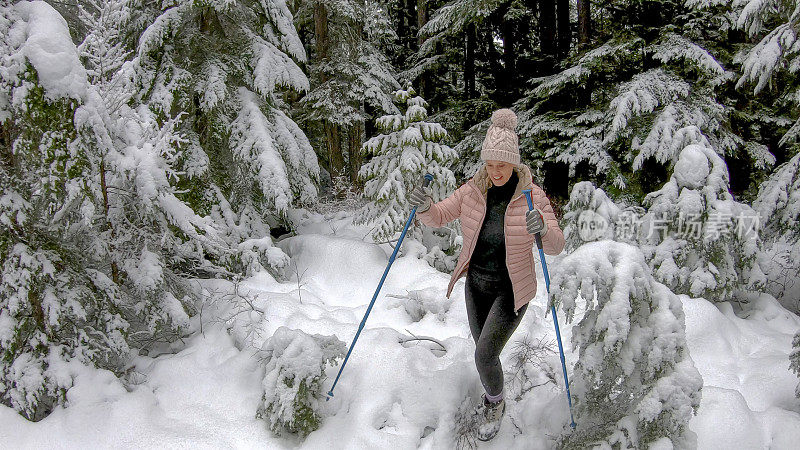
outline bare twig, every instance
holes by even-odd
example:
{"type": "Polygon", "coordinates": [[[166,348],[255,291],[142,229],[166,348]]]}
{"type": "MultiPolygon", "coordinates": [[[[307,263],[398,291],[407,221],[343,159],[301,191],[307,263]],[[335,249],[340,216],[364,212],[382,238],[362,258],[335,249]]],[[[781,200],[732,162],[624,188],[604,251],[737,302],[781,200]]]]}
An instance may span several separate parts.
{"type": "Polygon", "coordinates": [[[454,422],[455,446],[457,450],[473,450],[477,449],[477,420],[476,413],[472,404],[470,398],[466,398],[459,407],[455,413],[454,422]]]}
{"type": "Polygon", "coordinates": [[[293,261],[294,269],[295,274],[297,279],[297,290],[300,303],[302,304],[302,288],[307,283],[301,282],[305,277],[305,273],[307,272],[308,268],[305,269],[302,274],[299,273],[299,269],[295,261],[293,261]]]}
{"type": "MultiPolygon", "coordinates": [[[[417,336],[413,334],[413,333],[406,329],[406,331],[414,337],[408,338],[410,337],[401,336],[399,342],[402,344],[409,342],[416,341],[428,341],[433,342],[441,347],[441,351],[445,353],[447,352],[447,350],[443,343],[436,339],[432,337],[424,336],[417,336]]],[[[433,351],[433,349],[430,350],[433,351]]]]}
{"type": "Polygon", "coordinates": [[[515,398],[518,402],[528,392],[533,389],[540,386],[552,383],[557,385],[556,377],[552,368],[547,362],[547,357],[556,353],[553,348],[554,342],[550,340],[545,340],[542,338],[533,339],[529,334],[513,344],[510,365],[508,373],[513,385],[520,389],[515,398]],[[548,380],[543,383],[537,384],[532,384],[530,379],[529,368],[533,369],[544,374],[548,380]]]}

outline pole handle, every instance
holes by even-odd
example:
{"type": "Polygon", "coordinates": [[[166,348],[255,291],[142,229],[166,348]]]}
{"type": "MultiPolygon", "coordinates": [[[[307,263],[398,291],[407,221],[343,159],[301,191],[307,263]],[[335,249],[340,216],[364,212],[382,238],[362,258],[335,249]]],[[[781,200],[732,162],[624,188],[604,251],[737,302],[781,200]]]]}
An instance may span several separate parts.
{"type": "Polygon", "coordinates": [[[532,191],[531,189],[525,189],[522,191],[526,198],[528,204],[529,210],[533,210],[534,209],[531,195],[532,191]]]}
{"type": "MultiPolygon", "coordinates": [[[[526,189],[521,192],[523,192],[526,198],[530,212],[534,209],[531,195],[532,189],[526,189]]],[[[535,233],[535,241],[538,249],[541,250],[543,249],[543,246],[540,233],[535,233]]]]}

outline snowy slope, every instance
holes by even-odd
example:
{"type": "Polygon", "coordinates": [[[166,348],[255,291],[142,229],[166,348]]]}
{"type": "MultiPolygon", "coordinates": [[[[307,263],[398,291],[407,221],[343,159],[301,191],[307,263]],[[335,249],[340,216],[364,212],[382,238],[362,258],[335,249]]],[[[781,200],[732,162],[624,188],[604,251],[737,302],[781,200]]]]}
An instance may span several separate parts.
{"type": "MultiPolygon", "coordinates": [[[[264,272],[241,283],[239,292],[253,296],[255,305],[265,312],[266,321],[256,312],[245,314],[244,322],[253,326],[233,326],[233,337],[220,317],[230,312],[219,299],[234,289],[229,282],[203,281],[204,288],[218,300],[193,319],[195,333],[178,353],[138,358],[128,389],[108,372],[77,368],[76,386],[68,393],[69,407],[58,409],[39,424],[27,422],[10,409],[0,406],[0,441],[18,448],[328,448],[453,448],[453,416],[465,397],[476,401],[482,389],[473,362],[474,345],[469,333],[463,299],[463,280],[458,283],[451,300],[443,298],[449,277],[413,256],[397,258],[331,400],[323,404],[323,426],[304,441],[274,437],[255,415],[260,399],[263,373],[254,348],[237,349],[241,342],[260,343],[282,326],[325,335],[335,335],[349,346],[393,249],[363,242],[368,230],[352,226],[344,213],[326,221],[317,214],[298,215],[298,234],[277,243],[292,258],[294,279],[280,284],[264,272]],[[399,338],[412,335],[436,337],[448,348],[445,355],[433,351],[433,343],[399,344],[399,338]],[[422,310],[403,298],[424,298],[422,310]]],[[[760,298],[747,319],[738,318],[725,304],[720,309],[705,300],[683,297],[689,349],[705,384],[701,409],[690,425],[698,436],[698,448],[790,449],[800,440],[800,402],[792,394],[798,379],[787,369],[791,338],[800,326],[800,320],[769,297],[760,298]]],[[[547,448],[568,418],[563,388],[545,384],[532,390],[518,402],[508,398],[507,417],[497,438],[480,448],[547,448]]],[[[524,335],[554,339],[551,316],[545,317],[544,281],[540,280],[540,291],[504,354],[524,335]]],[[[565,346],[569,351],[570,327],[561,323],[565,346]]],[[[328,368],[327,392],[339,366],[328,368]]],[[[556,354],[546,362],[561,372],[556,354]]],[[[568,362],[573,365],[578,355],[569,353],[568,362]]]]}

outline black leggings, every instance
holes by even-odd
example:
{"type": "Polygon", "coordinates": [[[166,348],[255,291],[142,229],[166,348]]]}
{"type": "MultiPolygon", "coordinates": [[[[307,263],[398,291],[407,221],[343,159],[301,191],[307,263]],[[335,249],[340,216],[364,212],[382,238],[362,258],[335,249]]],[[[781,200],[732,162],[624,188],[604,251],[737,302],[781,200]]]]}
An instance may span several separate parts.
{"type": "Polygon", "coordinates": [[[520,322],[527,308],[527,304],[518,310],[518,315],[514,311],[514,297],[510,279],[507,272],[501,273],[485,272],[469,267],[467,274],[465,287],[466,307],[471,332],[476,344],[475,359],[477,369],[484,388],[490,396],[497,396],[503,392],[504,378],[499,356],[501,351],[520,322]]]}

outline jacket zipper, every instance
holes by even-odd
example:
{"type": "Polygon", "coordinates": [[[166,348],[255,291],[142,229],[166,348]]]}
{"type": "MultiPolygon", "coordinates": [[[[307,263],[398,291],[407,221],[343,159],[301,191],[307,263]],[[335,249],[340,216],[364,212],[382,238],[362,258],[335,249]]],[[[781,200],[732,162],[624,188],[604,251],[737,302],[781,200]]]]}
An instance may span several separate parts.
{"type": "MultiPolygon", "coordinates": [[[[508,247],[507,238],[508,234],[506,228],[506,221],[508,214],[509,209],[514,199],[511,199],[508,204],[506,210],[504,214],[504,243],[506,251],[506,269],[509,274],[509,278],[511,272],[509,267],[507,257],[508,259],[508,247]]],[[[513,306],[515,314],[518,318],[519,314],[518,310],[516,307],[516,300],[515,296],[512,300],[514,304],[513,306]]],[[[513,282],[512,284],[512,293],[513,291],[513,282]]]]}

